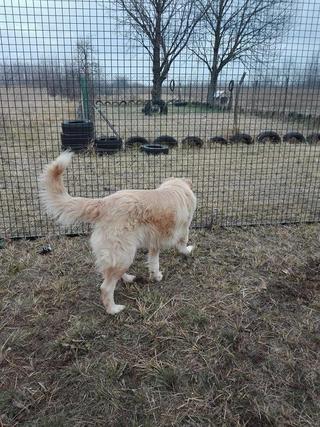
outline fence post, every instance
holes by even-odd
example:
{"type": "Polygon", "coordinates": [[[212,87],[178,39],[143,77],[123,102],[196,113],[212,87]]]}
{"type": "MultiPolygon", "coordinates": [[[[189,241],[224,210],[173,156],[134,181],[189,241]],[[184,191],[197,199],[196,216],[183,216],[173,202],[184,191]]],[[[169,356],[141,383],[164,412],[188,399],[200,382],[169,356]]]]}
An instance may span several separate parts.
{"type": "Polygon", "coordinates": [[[84,74],[85,75],[80,75],[80,84],[81,100],[82,118],[94,122],[95,120],[94,114],[95,110],[94,103],[94,93],[93,80],[88,75],[84,74]]]}
{"type": "Polygon", "coordinates": [[[89,120],[89,107],[88,88],[87,81],[85,77],[80,75],[81,98],[82,111],[82,115],[84,119],[89,120]]]}

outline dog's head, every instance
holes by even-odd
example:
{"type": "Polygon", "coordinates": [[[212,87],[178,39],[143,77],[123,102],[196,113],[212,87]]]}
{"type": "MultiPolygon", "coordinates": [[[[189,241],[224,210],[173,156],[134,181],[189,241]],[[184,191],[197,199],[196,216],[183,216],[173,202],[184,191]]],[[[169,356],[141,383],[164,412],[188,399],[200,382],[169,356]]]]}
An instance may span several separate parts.
{"type": "Polygon", "coordinates": [[[183,181],[188,185],[191,190],[193,187],[191,179],[187,178],[182,178],[183,181]]]}
{"type": "Polygon", "coordinates": [[[179,178],[171,177],[166,179],[165,179],[162,185],[180,185],[189,187],[189,189],[192,189],[192,183],[191,179],[187,178],[179,178]]]}

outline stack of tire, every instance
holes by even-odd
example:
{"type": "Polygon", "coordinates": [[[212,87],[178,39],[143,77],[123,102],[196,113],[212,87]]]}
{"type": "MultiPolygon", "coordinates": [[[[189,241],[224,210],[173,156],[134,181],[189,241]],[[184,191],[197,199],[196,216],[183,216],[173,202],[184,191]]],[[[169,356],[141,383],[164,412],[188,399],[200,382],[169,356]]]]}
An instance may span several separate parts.
{"type": "Polygon", "coordinates": [[[62,124],[62,131],[61,136],[62,150],[68,149],[74,152],[79,152],[87,150],[89,145],[92,141],[94,137],[94,127],[92,122],[87,120],[72,120],[68,121],[64,121],[62,124]]]}
{"type": "Polygon", "coordinates": [[[100,155],[105,154],[113,154],[121,150],[122,148],[123,143],[122,139],[115,136],[102,136],[100,137],[95,139],[95,147],[96,153],[100,155]]]}

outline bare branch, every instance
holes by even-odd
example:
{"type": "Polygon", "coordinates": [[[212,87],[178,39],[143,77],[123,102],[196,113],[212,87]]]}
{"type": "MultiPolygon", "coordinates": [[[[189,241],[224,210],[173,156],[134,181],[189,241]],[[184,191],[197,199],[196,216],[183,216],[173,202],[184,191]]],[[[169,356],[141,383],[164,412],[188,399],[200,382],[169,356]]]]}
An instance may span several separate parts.
{"type": "MultiPolygon", "coordinates": [[[[153,82],[153,99],[160,98],[161,94],[161,85],[166,78],[173,62],[187,45],[196,26],[207,10],[209,6],[208,0],[113,0],[113,2],[119,10],[123,12],[126,18],[125,25],[129,25],[132,30],[133,37],[147,52],[152,62],[153,82]]],[[[226,2],[232,0],[220,0],[226,2]]]]}
{"type": "MultiPolygon", "coordinates": [[[[190,51],[208,68],[213,86],[217,84],[218,75],[228,63],[238,60],[246,66],[250,64],[253,59],[258,62],[266,61],[268,57],[264,53],[272,41],[273,42],[283,34],[290,16],[290,0],[237,0],[212,0],[206,10],[201,20],[202,34],[194,34],[190,51]]],[[[217,88],[213,87],[212,92],[217,88]]]]}

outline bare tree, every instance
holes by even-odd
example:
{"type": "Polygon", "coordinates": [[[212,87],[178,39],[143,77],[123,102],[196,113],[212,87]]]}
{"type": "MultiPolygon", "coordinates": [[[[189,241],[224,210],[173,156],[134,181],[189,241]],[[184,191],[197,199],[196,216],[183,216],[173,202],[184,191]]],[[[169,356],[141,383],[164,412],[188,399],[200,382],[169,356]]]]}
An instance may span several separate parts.
{"type": "Polygon", "coordinates": [[[193,38],[191,50],[195,56],[207,66],[210,74],[210,80],[207,101],[210,106],[214,104],[219,74],[228,64],[234,61],[239,61],[246,67],[251,64],[263,61],[268,58],[264,57],[266,47],[276,40],[284,31],[289,14],[288,0],[211,0],[203,15],[201,22],[201,33],[197,32],[193,38]]]}
{"type": "Polygon", "coordinates": [[[74,57],[74,63],[80,74],[85,74],[88,78],[92,78],[98,71],[98,64],[94,60],[94,49],[91,40],[88,38],[78,39],[76,45],[76,53],[74,57]]]}
{"type": "Polygon", "coordinates": [[[186,46],[195,27],[201,18],[205,10],[200,0],[114,0],[115,4],[124,12],[127,19],[125,25],[128,23],[133,31],[133,38],[145,49],[151,60],[153,77],[152,86],[152,102],[157,104],[161,99],[162,89],[162,85],[167,77],[171,66],[174,61],[186,46]]]}
{"type": "Polygon", "coordinates": [[[95,87],[94,82],[95,77],[99,74],[99,68],[98,63],[94,61],[94,51],[91,40],[88,38],[84,38],[78,40],[76,44],[76,52],[73,63],[74,68],[78,74],[80,79],[85,86],[82,90],[86,92],[86,96],[89,104],[88,109],[86,115],[89,120],[94,121],[94,100],[95,96],[94,91],[95,87]]]}
{"type": "Polygon", "coordinates": [[[301,82],[303,86],[310,88],[320,88],[320,51],[316,51],[318,52],[315,52],[312,58],[306,64],[304,68],[300,74],[300,82],[301,82]]]}

